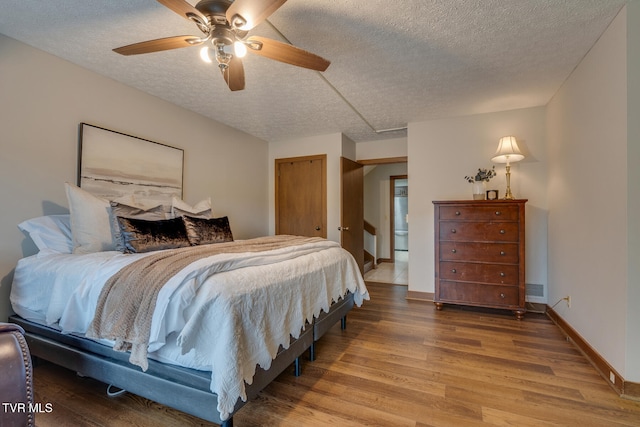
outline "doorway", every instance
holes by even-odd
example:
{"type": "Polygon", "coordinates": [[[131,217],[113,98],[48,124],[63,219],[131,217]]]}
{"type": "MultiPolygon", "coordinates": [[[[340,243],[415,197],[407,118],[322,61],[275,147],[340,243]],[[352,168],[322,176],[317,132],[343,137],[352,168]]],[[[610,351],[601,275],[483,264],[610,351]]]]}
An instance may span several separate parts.
{"type": "Polygon", "coordinates": [[[377,234],[376,239],[376,258],[377,262],[376,267],[365,274],[365,281],[396,284],[408,285],[408,276],[409,254],[408,249],[409,229],[407,219],[408,183],[407,162],[397,158],[389,162],[385,159],[369,160],[360,160],[365,166],[364,191],[365,221],[373,225],[377,234]],[[395,197],[396,191],[405,196],[401,199],[395,197]],[[403,187],[396,190],[396,186],[403,187]]]}
{"type": "Polygon", "coordinates": [[[390,236],[391,248],[390,253],[392,262],[399,258],[406,261],[408,258],[408,240],[409,236],[408,215],[408,175],[390,176],[390,188],[391,194],[390,213],[389,217],[391,222],[390,224],[391,238],[390,236]]]}

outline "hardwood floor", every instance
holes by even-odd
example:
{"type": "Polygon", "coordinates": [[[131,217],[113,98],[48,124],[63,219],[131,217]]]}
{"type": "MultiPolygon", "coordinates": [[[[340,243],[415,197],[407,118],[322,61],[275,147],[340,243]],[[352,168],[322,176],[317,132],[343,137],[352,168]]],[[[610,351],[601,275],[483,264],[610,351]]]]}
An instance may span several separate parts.
{"type": "MultiPolygon", "coordinates": [[[[345,332],[337,325],[318,342],[316,361],[302,363],[303,374],[297,378],[286,371],[234,417],[234,426],[409,426],[416,427],[439,426],[640,426],[640,403],[619,398],[579,352],[569,343],[545,315],[528,313],[523,321],[517,321],[511,313],[446,306],[442,312],[436,312],[433,304],[405,299],[406,286],[368,283],[372,299],[349,314],[345,332]]],[[[42,364],[34,370],[36,402],[52,403],[53,412],[37,414],[36,420],[38,427],[61,426],[207,426],[214,425],[129,394],[113,398],[105,397],[105,385],[49,364],[42,364]]]]}

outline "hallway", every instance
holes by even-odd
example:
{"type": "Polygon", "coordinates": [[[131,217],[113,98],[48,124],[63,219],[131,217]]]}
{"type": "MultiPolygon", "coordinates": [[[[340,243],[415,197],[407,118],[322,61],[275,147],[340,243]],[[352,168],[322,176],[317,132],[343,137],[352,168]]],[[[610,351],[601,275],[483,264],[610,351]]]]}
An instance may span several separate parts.
{"type": "Polygon", "coordinates": [[[408,285],[408,251],[395,251],[395,263],[383,262],[378,264],[376,269],[373,269],[366,273],[365,272],[364,278],[366,282],[375,282],[402,285],[408,285]]]}

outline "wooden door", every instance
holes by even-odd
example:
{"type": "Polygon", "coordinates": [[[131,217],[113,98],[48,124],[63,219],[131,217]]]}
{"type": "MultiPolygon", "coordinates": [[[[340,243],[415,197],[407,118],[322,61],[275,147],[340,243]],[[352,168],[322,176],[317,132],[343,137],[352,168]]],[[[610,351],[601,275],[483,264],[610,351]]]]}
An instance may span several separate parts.
{"type": "Polygon", "coordinates": [[[327,238],[326,224],[327,220],[326,198],[326,155],[309,156],[280,159],[275,160],[275,223],[276,234],[285,234],[327,238]]]}
{"type": "Polygon", "coordinates": [[[363,192],[364,182],[363,165],[343,157],[341,157],[341,243],[342,247],[352,254],[358,264],[361,273],[364,274],[364,205],[363,201],[364,197],[363,192]]]}

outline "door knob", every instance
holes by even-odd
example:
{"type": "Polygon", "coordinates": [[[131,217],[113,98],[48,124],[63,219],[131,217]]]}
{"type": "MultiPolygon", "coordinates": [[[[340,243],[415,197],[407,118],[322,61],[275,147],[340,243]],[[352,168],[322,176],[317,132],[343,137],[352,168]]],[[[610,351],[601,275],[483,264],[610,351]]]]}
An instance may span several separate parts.
{"type": "Polygon", "coordinates": [[[316,226],[315,229],[317,231],[321,230],[321,227],[320,226],[316,226]]]}

